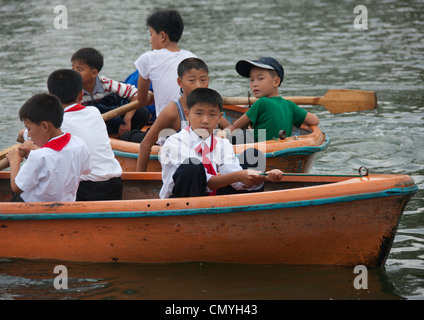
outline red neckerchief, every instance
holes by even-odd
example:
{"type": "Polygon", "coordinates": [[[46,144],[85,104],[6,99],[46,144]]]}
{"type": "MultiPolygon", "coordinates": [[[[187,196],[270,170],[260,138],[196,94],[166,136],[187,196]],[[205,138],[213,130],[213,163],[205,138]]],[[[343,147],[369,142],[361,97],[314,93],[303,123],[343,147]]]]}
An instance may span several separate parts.
{"type": "Polygon", "coordinates": [[[54,138],[45,144],[42,148],[46,148],[45,147],[52,149],[56,151],[61,151],[69,142],[71,138],[71,134],[69,133],[65,133],[64,135],[57,137],[59,138],[54,138]]]}
{"type": "MultiPolygon", "coordinates": [[[[211,144],[210,148],[205,142],[205,147],[203,148],[201,147],[201,143],[194,149],[197,153],[201,154],[202,158],[202,162],[208,174],[212,175],[216,175],[216,172],[210,160],[206,155],[212,152],[217,143],[217,141],[214,135],[212,133],[211,136],[211,144]]],[[[207,194],[210,195],[216,195],[216,190],[214,190],[207,194]]],[[[187,131],[189,131],[189,129],[187,126],[187,131]]]]}
{"type": "Polygon", "coordinates": [[[86,107],[82,105],[78,103],[79,104],[77,104],[70,108],[64,111],[66,112],[70,112],[77,111],[81,110],[85,108],[86,107]]]}

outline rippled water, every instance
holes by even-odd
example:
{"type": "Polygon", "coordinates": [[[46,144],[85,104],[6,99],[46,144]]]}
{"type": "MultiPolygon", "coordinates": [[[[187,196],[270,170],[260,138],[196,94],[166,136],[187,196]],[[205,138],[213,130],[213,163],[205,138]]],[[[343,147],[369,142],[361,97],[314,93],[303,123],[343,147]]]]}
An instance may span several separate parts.
{"type": "Polygon", "coordinates": [[[13,145],[21,125],[17,116],[20,105],[33,94],[46,90],[45,80],[52,70],[70,66],[70,55],[80,47],[91,46],[98,48],[105,55],[105,65],[100,74],[121,81],[134,70],[133,63],[140,54],[150,49],[145,19],[156,8],[174,8],[180,11],[185,21],[185,31],[179,45],[194,52],[208,63],[211,79],[210,86],[225,96],[247,95],[248,82],[234,71],[237,59],[274,55],[285,67],[286,76],[280,92],[284,96],[321,96],[329,89],[356,89],[377,91],[379,110],[333,115],[321,107],[305,107],[320,116],[322,129],[331,139],[331,145],[319,157],[313,167],[313,172],[328,173],[336,172],[353,173],[362,165],[377,173],[398,173],[412,175],[420,190],[407,207],[385,267],[369,271],[369,290],[358,291],[351,286],[355,274],[348,268],[325,267],[253,266],[202,263],[148,265],[130,264],[99,264],[67,263],[70,280],[69,290],[63,291],[53,289],[53,266],[63,263],[55,261],[28,261],[16,259],[0,259],[0,299],[305,299],[424,299],[424,191],[424,100],[423,93],[424,63],[424,3],[420,1],[376,1],[370,4],[364,1],[368,11],[368,30],[356,30],[353,23],[356,16],[353,1],[314,1],[310,0],[264,1],[198,1],[73,1],[68,6],[68,30],[54,29],[54,4],[50,1],[0,1],[0,95],[3,101],[0,123],[0,149],[13,145]]]}

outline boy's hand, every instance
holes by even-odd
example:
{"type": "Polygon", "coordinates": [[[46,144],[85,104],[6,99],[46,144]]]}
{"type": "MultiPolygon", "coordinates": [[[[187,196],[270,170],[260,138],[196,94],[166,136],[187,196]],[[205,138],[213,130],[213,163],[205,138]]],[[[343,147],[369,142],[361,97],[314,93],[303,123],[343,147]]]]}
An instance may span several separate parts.
{"type": "Polygon", "coordinates": [[[23,158],[27,158],[31,150],[35,150],[39,148],[33,141],[29,140],[19,146],[19,150],[20,154],[23,158]]]}
{"type": "Polygon", "coordinates": [[[267,178],[268,177],[259,175],[262,172],[250,169],[245,169],[247,170],[243,170],[239,171],[240,175],[239,177],[239,181],[243,183],[245,188],[249,188],[261,183],[267,180],[267,178]]]}
{"type": "Polygon", "coordinates": [[[283,172],[281,170],[277,169],[273,169],[273,170],[266,172],[268,174],[267,179],[267,181],[276,182],[280,181],[283,175],[283,172]]]}
{"type": "Polygon", "coordinates": [[[148,92],[149,100],[149,105],[154,104],[154,92],[153,92],[149,90],[148,92]]]}
{"type": "Polygon", "coordinates": [[[123,123],[119,126],[119,136],[121,136],[128,131],[132,130],[131,129],[131,121],[127,121],[123,123]]]}
{"type": "Polygon", "coordinates": [[[22,143],[25,142],[24,136],[25,128],[24,128],[20,130],[19,131],[17,139],[17,143],[18,142],[22,143]]]}
{"type": "Polygon", "coordinates": [[[23,160],[23,158],[20,152],[19,148],[15,148],[6,154],[6,157],[10,165],[11,166],[13,166],[15,164],[20,164],[23,160]]]}

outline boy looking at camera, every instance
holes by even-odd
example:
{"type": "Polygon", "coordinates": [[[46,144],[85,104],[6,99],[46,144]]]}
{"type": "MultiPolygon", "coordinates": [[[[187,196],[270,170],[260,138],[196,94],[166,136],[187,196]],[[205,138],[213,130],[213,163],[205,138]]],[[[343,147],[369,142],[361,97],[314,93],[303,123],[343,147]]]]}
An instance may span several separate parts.
{"type": "Polygon", "coordinates": [[[243,129],[251,125],[254,130],[254,140],[259,141],[264,140],[262,136],[259,132],[265,130],[266,134],[265,140],[270,140],[274,138],[278,138],[280,130],[285,130],[288,137],[291,136],[293,124],[298,128],[303,124],[310,126],[319,124],[319,120],[317,116],[299,107],[293,102],[282,98],[279,94],[278,89],[284,78],[284,69],[278,61],[271,57],[262,57],[257,60],[241,60],[236,65],[237,72],[242,76],[250,79],[250,88],[254,96],[258,99],[247,112],[240,117],[233,125],[233,129],[243,129]]]}
{"type": "Polygon", "coordinates": [[[161,157],[163,184],[160,194],[160,198],[177,197],[200,196],[220,194],[220,189],[230,185],[237,190],[246,189],[250,191],[259,190],[262,186],[264,181],[278,181],[283,173],[277,169],[271,170],[267,176],[259,175],[259,171],[248,169],[243,169],[234,154],[233,147],[228,140],[214,136],[214,130],[223,114],[223,105],[221,96],[215,90],[207,88],[197,88],[190,93],[187,98],[187,105],[186,116],[189,122],[190,126],[171,136],[167,139],[161,150],[161,157]]]}

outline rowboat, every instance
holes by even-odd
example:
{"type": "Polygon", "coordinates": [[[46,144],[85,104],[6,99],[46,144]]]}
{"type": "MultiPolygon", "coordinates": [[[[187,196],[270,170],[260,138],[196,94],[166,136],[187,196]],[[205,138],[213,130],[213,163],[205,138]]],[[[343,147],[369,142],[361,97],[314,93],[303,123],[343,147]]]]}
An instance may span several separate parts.
{"type": "MultiPolygon", "coordinates": [[[[236,155],[242,153],[245,149],[253,147],[262,151],[266,158],[266,170],[278,168],[285,172],[296,173],[305,173],[309,172],[319,152],[323,151],[329,146],[329,139],[316,125],[309,128],[292,128],[294,129],[291,137],[281,137],[258,143],[250,143],[234,145],[234,151],[236,155]]],[[[123,171],[130,172],[136,171],[136,166],[139,150],[139,143],[130,142],[117,139],[111,137],[111,145],[116,158],[122,167],[123,171]]],[[[224,115],[231,124],[243,113],[246,112],[247,108],[235,105],[224,105],[224,115]]],[[[151,172],[161,171],[161,166],[159,161],[160,147],[156,145],[153,146],[150,154],[148,166],[146,171],[151,172]]]]}
{"type": "Polygon", "coordinates": [[[252,194],[242,194],[171,199],[159,199],[158,195],[161,185],[161,173],[127,172],[123,174],[124,188],[124,199],[119,201],[36,203],[11,203],[10,173],[0,171],[0,257],[35,259],[55,259],[72,261],[105,262],[168,263],[195,261],[258,264],[304,264],[378,267],[384,265],[389,252],[405,207],[418,188],[409,175],[383,174],[364,174],[362,170],[356,175],[285,174],[279,182],[265,184],[265,191],[252,194]]]}

